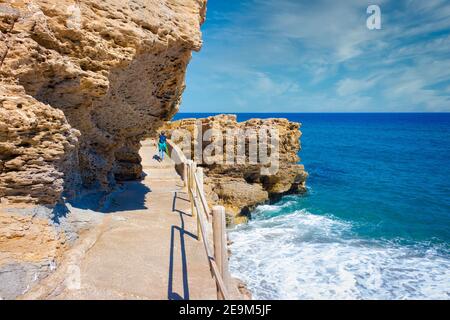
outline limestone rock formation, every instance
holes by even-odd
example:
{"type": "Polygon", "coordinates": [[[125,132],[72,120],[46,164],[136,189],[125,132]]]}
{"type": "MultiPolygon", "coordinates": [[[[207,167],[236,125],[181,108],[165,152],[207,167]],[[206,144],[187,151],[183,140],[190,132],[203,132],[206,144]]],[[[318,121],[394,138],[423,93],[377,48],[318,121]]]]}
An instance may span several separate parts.
{"type": "MultiPolygon", "coordinates": [[[[194,158],[205,170],[205,192],[212,203],[224,205],[231,223],[238,223],[246,220],[250,211],[257,205],[270,200],[275,200],[283,195],[291,193],[302,193],[306,191],[305,181],[308,175],[299,161],[298,153],[300,149],[300,124],[284,119],[252,119],[238,123],[235,115],[220,115],[201,119],[185,119],[168,123],[161,129],[167,131],[172,140],[182,148],[188,157],[194,158]],[[224,154],[227,148],[227,138],[227,129],[238,130],[254,130],[259,139],[258,133],[260,128],[270,128],[278,130],[278,151],[279,169],[266,175],[261,169],[265,164],[251,164],[249,160],[249,140],[245,140],[245,154],[243,163],[234,162],[230,164],[225,163],[222,155],[214,155],[207,157],[195,158],[199,153],[204,154],[215,139],[220,139],[223,144],[224,154]],[[208,130],[212,130],[212,138],[199,137],[199,132],[204,133],[208,130]],[[192,139],[185,139],[182,133],[183,129],[189,132],[192,139]],[[214,157],[218,157],[216,162],[211,163],[214,157]]],[[[231,149],[238,159],[237,142],[231,149]]]]}
{"type": "Polygon", "coordinates": [[[151,134],[177,112],[185,85],[185,71],[193,51],[198,51],[202,44],[200,26],[205,20],[206,0],[0,0],[0,298],[13,298],[27,290],[29,286],[52,270],[60,255],[82,230],[96,224],[94,212],[80,213],[75,209],[66,212],[61,200],[63,196],[74,197],[83,187],[98,191],[110,191],[117,181],[140,178],[142,170],[139,154],[140,141],[151,134]],[[59,212],[58,206],[62,206],[63,213],[59,212]]]}
{"type": "Polygon", "coordinates": [[[65,251],[72,246],[82,233],[93,230],[95,226],[99,225],[103,218],[101,214],[82,210],[73,210],[68,214],[57,210],[53,210],[40,206],[22,206],[15,208],[0,208],[0,299],[12,299],[24,293],[40,280],[46,277],[58,266],[65,251]]]}
{"type": "Polygon", "coordinates": [[[20,202],[50,204],[54,204],[64,189],[64,180],[66,184],[66,189],[70,191],[77,182],[78,174],[71,169],[77,165],[77,149],[79,133],[68,124],[62,111],[53,108],[26,95],[22,87],[7,85],[3,85],[0,90],[0,203],[13,203],[20,202]]]}
{"type": "Polygon", "coordinates": [[[3,201],[54,204],[60,197],[63,190],[69,193],[79,188],[81,183],[88,187],[109,189],[115,181],[137,178],[141,172],[138,153],[140,141],[177,112],[183,90],[186,68],[192,52],[200,49],[202,44],[200,26],[205,18],[206,0],[104,0],[0,0],[0,197],[3,201]]]}

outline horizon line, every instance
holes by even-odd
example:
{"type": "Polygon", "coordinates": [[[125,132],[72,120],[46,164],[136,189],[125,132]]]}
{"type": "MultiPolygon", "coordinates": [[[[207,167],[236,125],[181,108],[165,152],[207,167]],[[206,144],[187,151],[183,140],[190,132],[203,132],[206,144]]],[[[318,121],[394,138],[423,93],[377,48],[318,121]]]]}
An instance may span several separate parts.
{"type": "Polygon", "coordinates": [[[277,112],[273,111],[269,112],[235,112],[231,111],[229,112],[225,111],[219,112],[206,112],[202,111],[200,112],[190,111],[188,112],[186,111],[175,113],[178,114],[235,114],[331,114],[329,113],[338,114],[435,114],[450,113],[450,111],[395,111],[391,112],[371,111],[356,111],[350,112],[344,111],[340,112],[338,111],[330,112],[332,111],[314,112],[277,112]]]}

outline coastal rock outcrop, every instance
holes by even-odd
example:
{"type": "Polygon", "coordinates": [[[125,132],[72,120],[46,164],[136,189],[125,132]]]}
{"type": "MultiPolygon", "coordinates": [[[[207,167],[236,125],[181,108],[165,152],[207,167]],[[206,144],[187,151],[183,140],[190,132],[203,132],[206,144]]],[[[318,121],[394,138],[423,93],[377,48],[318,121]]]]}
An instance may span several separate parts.
{"type": "Polygon", "coordinates": [[[86,0],[1,0],[0,5],[0,196],[4,202],[22,202],[52,204],[57,202],[63,191],[72,192],[81,185],[108,190],[116,181],[137,178],[141,172],[138,153],[140,141],[176,113],[185,85],[185,72],[192,52],[200,49],[202,44],[200,26],[205,18],[206,0],[135,0],[131,1],[109,0],[104,1],[86,0]]]}
{"type": "MultiPolygon", "coordinates": [[[[250,211],[257,205],[269,201],[278,199],[283,195],[291,193],[304,193],[306,189],[305,182],[308,175],[303,165],[299,164],[300,139],[301,135],[300,124],[282,118],[262,119],[252,119],[239,123],[235,115],[219,115],[201,119],[184,119],[167,123],[163,128],[183,150],[188,158],[192,157],[205,169],[205,192],[211,203],[225,205],[230,223],[238,223],[246,220],[250,211]],[[275,155],[277,166],[273,172],[265,173],[261,169],[267,165],[263,163],[251,163],[250,158],[249,137],[245,138],[245,152],[238,153],[238,144],[234,138],[228,139],[230,132],[240,131],[237,136],[249,131],[255,133],[255,142],[264,140],[268,141],[267,145],[273,145],[278,151],[275,155]],[[210,149],[216,139],[221,141],[223,148],[223,154],[229,147],[236,161],[228,163],[224,160],[225,155],[213,152],[210,156],[204,156],[205,150],[210,149]],[[262,137],[258,130],[265,129],[276,129],[278,138],[276,144],[271,143],[269,137],[262,137]],[[199,132],[204,133],[208,131],[212,132],[209,137],[199,135],[199,132]],[[183,130],[189,131],[190,139],[186,139],[183,130]],[[241,153],[241,161],[237,161],[241,153]],[[230,145],[229,141],[236,142],[230,145]]],[[[262,148],[260,143],[257,148],[262,148]]]]}
{"type": "Polygon", "coordinates": [[[141,178],[142,171],[141,160],[138,153],[141,140],[150,135],[177,112],[185,85],[185,73],[193,51],[199,51],[202,45],[200,26],[205,20],[206,0],[0,0],[0,298],[13,298],[27,290],[30,285],[44,276],[54,268],[61,253],[84,230],[96,225],[94,213],[85,214],[64,207],[61,199],[75,197],[83,189],[106,192],[111,191],[117,181],[141,178]]]}

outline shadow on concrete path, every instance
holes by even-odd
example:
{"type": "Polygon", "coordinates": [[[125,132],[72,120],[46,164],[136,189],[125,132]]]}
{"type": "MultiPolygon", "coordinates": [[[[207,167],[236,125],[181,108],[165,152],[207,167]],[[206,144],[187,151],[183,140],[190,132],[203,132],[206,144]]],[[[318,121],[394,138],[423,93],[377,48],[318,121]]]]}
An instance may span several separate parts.
{"type": "Polygon", "coordinates": [[[145,203],[147,194],[152,190],[141,181],[130,181],[128,182],[123,182],[117,190],[109,194],[102,192],[87,193],[70,201],[70,205],[76,208],[104,213],[108,213],[126,211],[144,210],[148,209],[145,203]]]}
{"type": "Polygon", "coordinates": [[[176,203],[177,199],[186,200],[183,198],[178,197],[178,193],[174,192],[172,211],[178,213],[180,217],[181,227],[173,225],[171,227],[171,236],[169,262],[168,287],[168,300],[189,300],[189,288],[188,277],[187,264],[185,242],[185,235],[197,239],[197,237],[185,229],[185,225],[183,215],[192,216],[176,208],[176,203]],[[178,293],[173,291],[174,273],[174,256],[175,234],[179,232],[181,259],[182,269],[183,297],[178,293]]]}

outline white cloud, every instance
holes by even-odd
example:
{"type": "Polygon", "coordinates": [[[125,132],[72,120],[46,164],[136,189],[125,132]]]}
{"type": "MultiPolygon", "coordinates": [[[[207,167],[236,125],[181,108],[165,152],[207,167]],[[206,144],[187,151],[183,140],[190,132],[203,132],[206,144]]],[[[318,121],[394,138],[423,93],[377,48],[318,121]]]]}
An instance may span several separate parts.
{"type": "Polygon", "coordinates": [[[438,65],[431,62],[421,64],[417,67],[407,69],[400,73],[395,77],[390,78],[386,80],[386,85],[383,94],[390,105],[401,104],[408,104],[411,106],[421,107],[422,111],[450,111],[450,97],[444,90],[430,89],[429,85],[444,80],[450,79],[450,62],[448,61],[443,65],[438,65]]]}
{"type": "Polygon", "coordinates": [[[347,96],[361,93],[368,90],[374,86],[377,82],[379,78],[377,77],[371,77],[373,78],[357,79],[346,78],[341,80],[337,83],[337,87],[336,91],[339,96],[347,96]]]}
{"type": "Polygon", "coordinates": [[[242,0],[237,11],[217,12],[210,27],[206,23],[204,50],[196,55],[188,73],[189,78],[185,102],[201,109],[204,102],[206,111],[210,111],[212,98],[217,108],[227,111],[236,107],[237,111],[251,111],[256,104],[261,110],[278,112],[281,105],[284,111],[406,111],[411,110],[450,111],[448,87],[442,84],[450,80],[450,2],[442,0],[420,1],[416,0],[386,1],[374,1],[349,0],[345,1],[259,0],[242,0]],[[369,31],[366,27],[366,9],[368,4],[380,4],[382,12],[382,30],[369,31]],[[203,97],[197,98],[189,94],[190,90],[197,93],[213,92],[214,96],[206,103],[203,97]]]}
{"type": "Polygon", "coordinates": [[[295,93],[299,92],[299,85],[291,81],[281,80],[283,81],[276,81],[266,74],[262,73],[255,73],[255,80],[254,85],[251,89],[255,89],[255,93],[259,95],[260,94],[273,96],[280,95],[288,93],[295,93]]]}

